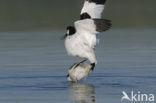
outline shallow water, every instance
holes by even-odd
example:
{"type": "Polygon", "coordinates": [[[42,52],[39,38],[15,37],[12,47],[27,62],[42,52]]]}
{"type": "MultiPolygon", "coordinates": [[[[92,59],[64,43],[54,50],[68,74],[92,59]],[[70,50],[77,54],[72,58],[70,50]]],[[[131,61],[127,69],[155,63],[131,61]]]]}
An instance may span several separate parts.
{"type": "Polygon", "coordinates": [[[121,103],[122,91],[129,93],[133,90],[137,93],[139,91],[142,93],[151,93],[156,95],[156,34],[156,30],[128,30],[130,29],[124,30],[111,30],[106,32],[100,36],[100,45],[97,46],[96,52],[98,63],[93,73],[85,80],[79,83],[75,83],[71,84],[66,81],[66,77],[68,69],[74,62],[79,62],[80,59],[68,56],[65,51],[63,43],[60,39],[64,32],[62,31],[52,31],[30,32],[0,32],[0,103],[121,103]]]}

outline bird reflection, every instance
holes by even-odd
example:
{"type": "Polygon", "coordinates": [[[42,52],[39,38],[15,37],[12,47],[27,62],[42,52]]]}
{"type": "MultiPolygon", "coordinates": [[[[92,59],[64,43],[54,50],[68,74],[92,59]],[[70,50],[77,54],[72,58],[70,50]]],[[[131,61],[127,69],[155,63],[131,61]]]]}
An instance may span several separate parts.
{"type": "Polygon", "coordinates": [[[95,99],[95,95],[94,86],[89,84],[77,83],[70,83],[69,89],[70,93],[70,97],[72,101],[72,103],[96,103],[95,99]]]}

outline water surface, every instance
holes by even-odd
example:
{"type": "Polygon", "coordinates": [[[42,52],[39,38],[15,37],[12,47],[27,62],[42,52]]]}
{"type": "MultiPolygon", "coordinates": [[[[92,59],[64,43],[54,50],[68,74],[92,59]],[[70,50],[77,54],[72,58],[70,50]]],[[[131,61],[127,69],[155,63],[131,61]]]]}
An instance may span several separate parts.
{"type": "Polygon", "coordinates": [[[51,31],[29,32],[0,32],[0,103],[119,103],[122,96],[122,91],[126,91],[129,94],[132,90],[136,92],[140,91],[143,93],[151,93],[156,94],[156,52],[156,30],[152,29],[148,30],[139,30],[119,29],[115,30],[108,31],[101,35],[100,45],[97,47],[96,52],[98,63],[93,73],[85,80],[78,83],[73,83],[71,84],[66,81],[66,77],[68,69],[74,62],[79,62],[80,59],[68,56],[65,51],[63,43],[60,39],[64,32],[65,31],[51,31]]]}

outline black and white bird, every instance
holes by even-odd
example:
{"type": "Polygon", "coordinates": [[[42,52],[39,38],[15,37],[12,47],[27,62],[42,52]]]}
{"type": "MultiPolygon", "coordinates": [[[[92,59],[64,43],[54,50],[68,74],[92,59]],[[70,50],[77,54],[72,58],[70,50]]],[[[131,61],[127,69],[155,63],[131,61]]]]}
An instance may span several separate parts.
{"type": "Polygon", "coordinates": [[[65,38],[65,47],[68,54],[69,55],[73,56],[77,56],[81,58],[89,59],[90,62],[96,64],[97,62],[96,58],[95,57],[94,48],[97,42],[97,40],[96,35],[107,30],[111,27],[111,20],[101,19],[101,15],[103,11],[106,0],[85,0],[83,8],[82,8],[80,16],[80,20],[76,21],[74,24],[74,26],[68,26],[67,28],[67,32],[64,38],[65,38]]]}
{"type": "Polygon", "coordinates": [[[97,34],[104,31],[109,29],[111,25],[110,21],[105,19],[82,19],[84,20],[79,20],[75,22],[75,26],[74,27],[70,26],[67,27],[67,32],[65,40],[65,47],[68,54],[69,55],[73,56],[77,56],[85,59],[89,59],[90,62],[96,64],[97,62],[95,57],[94,48],[96,44],[97,39],[96,38],[96,34],[97,34]]]}
{"type": "Polygon", "coordinates": [[[68,81],[73,82],[77,82],[77,81],[85,79],[94,69],[95,65],[93,62],[93,64],[89,64],[85,63],[86,60],[83,61],[79,63],[76,63],[72,66],[71,67],[68,72],[67,79],[68,81]]]}
{"type": "Polygon", "coordinates": [[[67,31],[64,37],[65,39],[65,47],[68,54],[68,55],[72,56],[76,56],[84,59],[88,59],[91,63],[92,64],[88,64],[88,66],[85,62],[81,62],[77,64],[73,65],[73,66],[69,71],[69,76],[72,81],[79,80],[83,79],[89,75],[91,71],[89,71],[91,69],[88,69],[88,73],[84,71],[87,71],[86,67],[83,65],[87,65],[87,67],[88,68],[94,68],[94,67],[97,62],[94,51],[96,45],[98,41],[97,36],[98,34],[107,30],[111,27],[111,21],[106,19],[101,19],[101,16],[104,9],[104,5],[106,1],[107,0],[85,0],[84,5],[81,11],[80,16],[80,20],[78,20],[74,22],[74,26],[69,26],[67,27],[67,31]],[[79,72],[79,70],[82,70],[84,73],[83,76],[79,72]],[[73,73],[76,76],[72,76],[73,73]],[[71,72],[74,70],[76,72],[71,72]]]}

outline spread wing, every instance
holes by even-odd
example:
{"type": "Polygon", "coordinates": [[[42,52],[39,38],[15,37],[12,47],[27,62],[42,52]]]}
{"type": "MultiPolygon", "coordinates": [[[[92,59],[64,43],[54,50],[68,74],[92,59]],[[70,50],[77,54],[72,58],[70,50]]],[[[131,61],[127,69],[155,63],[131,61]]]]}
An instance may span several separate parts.
{"type": "Polygon", "coordinates": [[[79,20],[75,22],[75,27],[77,31],[77,32],[81,33],[82,31],[82,34],[86,32],[88,32],[92,34],[96,34],[102,32],[103,32],[111,28],[111,24],[112,25],[110,20],[104,19],[86,19],[82,20],[79,20]]]}
{"type": "Polygon", "coordinates": [[[96,34],[102,32],[106,31],[107,30],[111,27],[111,22],[110,20],[102,19],[83,19],[85,20],[80,20],[75,22],[75,26],[77,33],[77,35],[81,36],[82,38],[86,38],[87,45],[88,45],[92,48],[94,48],[97,42],[96,34]]]}
{"type": "Polygon", "coordinates": [[[81,19],[92,18],[101,18],[101,15],[104,9],[104,7],[106,0],[85,0],[83,7],[80,14],[80,19],[83,20],[81,19]]]}

